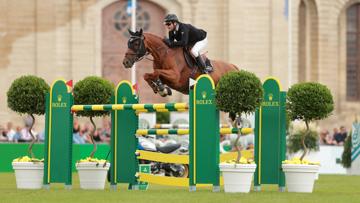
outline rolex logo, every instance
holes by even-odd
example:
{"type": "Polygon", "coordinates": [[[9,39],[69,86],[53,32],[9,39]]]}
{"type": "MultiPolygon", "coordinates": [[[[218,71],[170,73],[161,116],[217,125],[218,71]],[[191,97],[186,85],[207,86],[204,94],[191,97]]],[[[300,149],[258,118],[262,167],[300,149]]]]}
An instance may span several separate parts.
{"type": "Polygon", "coordinates": [[[203,99],[205,99],[207,95],[207,94],[204,90],[201,94],[203,99]]]}
{"type": "Polygon", "coordinates": [[[57,101],[60,102],[61,102],[62,98],[62,96],[60,95],[57,96],[57,101]]]}
{"type": "Polygon", "coordinates": [[[122,101],[124,105],[125,104],[127,100],[127,98],[126,97],[122,97],[122,101]]]}
{"type": "Polygon", "coordinates": [[[268,94],[268,98],[270,102],[271,101],[273,100],[273,94],[269,93],[271,94],[268,94]]]}

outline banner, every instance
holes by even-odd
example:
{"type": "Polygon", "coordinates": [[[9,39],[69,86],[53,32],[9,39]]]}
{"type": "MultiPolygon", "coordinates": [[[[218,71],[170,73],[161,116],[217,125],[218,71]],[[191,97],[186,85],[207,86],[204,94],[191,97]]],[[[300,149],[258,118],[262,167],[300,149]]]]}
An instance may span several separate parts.
{"type": "Polygon", "coordinates": [[[351,157],[352,163],[360,154],[360,123],[353,123],[352,128],[352,142],[351,157]]]}

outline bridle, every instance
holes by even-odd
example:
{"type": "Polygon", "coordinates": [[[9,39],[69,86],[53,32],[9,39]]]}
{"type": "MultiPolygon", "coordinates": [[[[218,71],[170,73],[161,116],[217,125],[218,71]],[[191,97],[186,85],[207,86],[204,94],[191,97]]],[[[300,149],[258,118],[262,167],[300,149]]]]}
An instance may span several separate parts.
{"type": "Polygon", "coordinates": [[[135,55],[134,62],[137,62],[141,60],[147,55],[149,54],[145,46],[144,40],[144,36],[131,36],[128,42],[128,48],[135,52],[134,54],[128,54],[131,55],[135,55]],[[132,45],[132,42],[135,40],[140,40],[140,45],[139,49],[135,50],[137,49],[132,45]]]}

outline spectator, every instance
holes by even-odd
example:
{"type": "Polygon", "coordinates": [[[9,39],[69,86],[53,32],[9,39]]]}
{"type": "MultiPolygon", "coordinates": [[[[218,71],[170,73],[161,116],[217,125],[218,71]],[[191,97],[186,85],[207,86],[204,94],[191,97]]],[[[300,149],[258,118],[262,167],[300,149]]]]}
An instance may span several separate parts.
{"type": "Polygon", "coordinates": [[[45,138],[45,130],[44,130],[39,133],[37,138],[38,142],[44,142],[45,138]]]}
{"type": "Polygon", "coordinates": [[[0,126],[0,142],[7,141],[8,141],[8,138],[6,136],[6,131],[4,127],[2,126],[0,126]]]}
{"type": "Polygon", "coordinates": [[[333,142],[333,138],[329,132],[329,131],[325,129],[321,131],[320,134],[320,140],[319,140],[321,145],[331,145],[335,144],[333,142]]]}
{"type": "Polygon", "coordinates": [[[335,134],[334,137],[335,142],[336,140],[336,145],[341,145],[341,147],[344,143],[347,136],[347,132],[344,126],[341,126],[340,128],[340,132],[337,132],[336,136],[335,134]]]}
{"type": "Polygon", "coordinates": [[[80,134],[80,130],[81,128],[79,123],[77,119],[74,119],[73,128],[73,143],[76,144],[85,144],[85,140],[80,134]]]}
{"type": "Polygon", "coordinates": [[[98,143],[103,141],[103,139],[101,133],[102,129],[100,128],[98,128],[94,133],[93,137],[95,142],[97,142],[98,143]]]}
{"type": "MultiPolygon", "coordinates": [[[[30,133],[29,132],[29,127],[23,127],[25,128],[21,129],[21,136],[19,140],[19,142],[30,142],[32,139],[32,137],[30,133]]],[[[31,130],[32,133],[36,140],[37,134],[34,130],[33,130],[31,130]]]]}
{"type": "Polygon", "coordinates": [[[13,128],[13,126],[12,122],[8,122],[7,125],[6,131],[6,135],[8,139],[8,141],[13,142],[14,140],[15,134],[16,136],[16,132],[13,128]]]}
{"type": "Polygon", "coordinates": [[[108,142],[110,142],[111,132],[111,123],[108,119],[104,118],[103,121],[103,128],[101,132],[101,133],[103,140],[103,141],[108,142]]]}
{"type": "Polygon", "coordinates": [[[15,132],[15,134],[13,138],[13,141],[17,143],[21,137],[21,127],[19,126],[17,126],[15,132]]]}
{"type": "Polygon", "coordinates": [[[91,143],[90,133],[93,128],[91,124],[90,123],[86,123],[85,125],[80,128],[80,136],[84,139],[85,143],[91,143]]]}

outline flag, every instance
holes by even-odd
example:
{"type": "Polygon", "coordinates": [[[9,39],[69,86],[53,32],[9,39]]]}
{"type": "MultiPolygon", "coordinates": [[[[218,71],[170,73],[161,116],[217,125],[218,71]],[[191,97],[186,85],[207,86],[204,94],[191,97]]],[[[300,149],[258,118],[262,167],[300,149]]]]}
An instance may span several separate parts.
{"type": "Polygon", "coordinates": [[[353,123],[352,128],[352,142],[351,157],[352,163],[360,154],[360,123],[353,123]]]}
{"type": "Polygon", "coordinates": [[[136,93],[138,90],[138,84],[136,83],[132,86],[136,93]]]}
{"type": "Polygon", "coordinates": [[[132,0],[128,0],[126,11],[126,12],[128,15],[129,17],[131,15],[132,11],[131,12],[132,8],[132,0]]]}
{"type": "Polygon", "coordinates": [[[70,87],[72,87],[72,80],[70,80],[66,82],[66,85],[70,87]]]}
{"type": "Polygon", "coordinates": [[[283,13],[286,19],[288,19],[289,11],[289,0],[284,0],[284,8],[283,13]]]}

